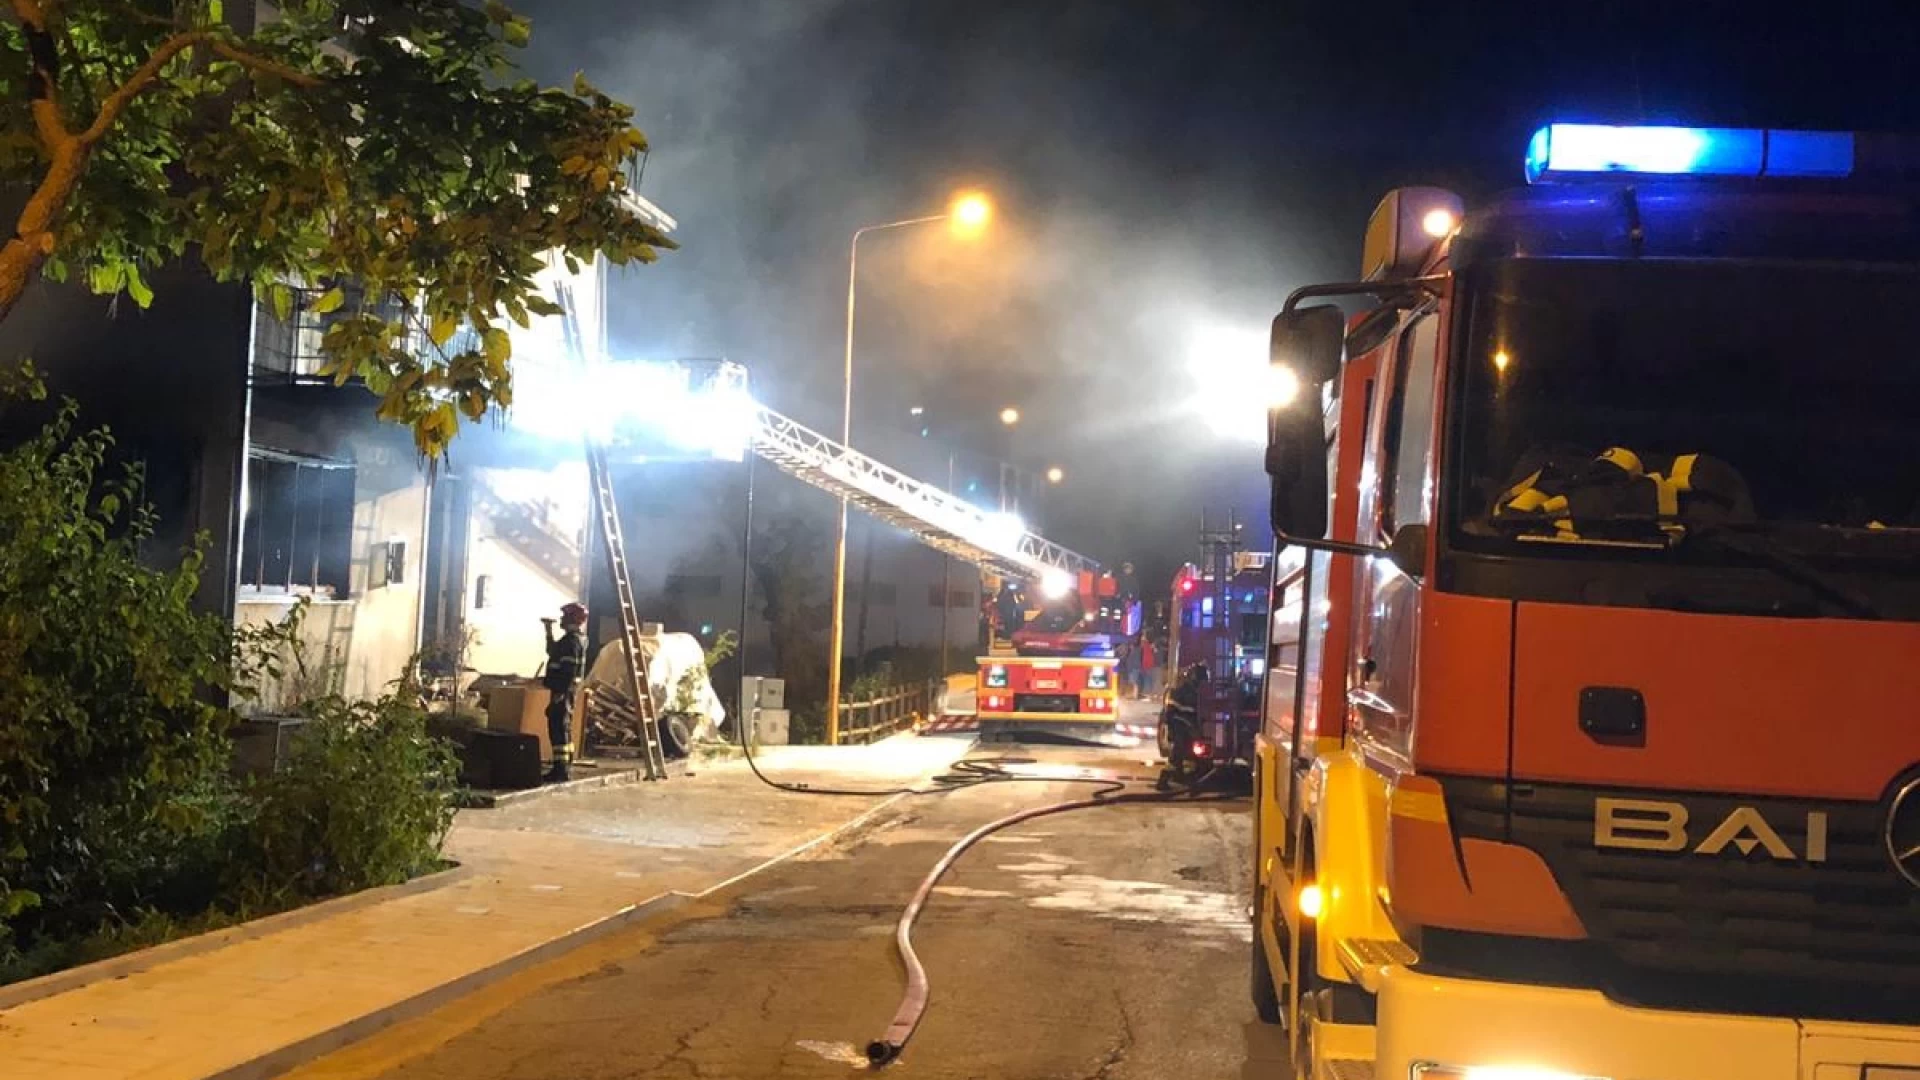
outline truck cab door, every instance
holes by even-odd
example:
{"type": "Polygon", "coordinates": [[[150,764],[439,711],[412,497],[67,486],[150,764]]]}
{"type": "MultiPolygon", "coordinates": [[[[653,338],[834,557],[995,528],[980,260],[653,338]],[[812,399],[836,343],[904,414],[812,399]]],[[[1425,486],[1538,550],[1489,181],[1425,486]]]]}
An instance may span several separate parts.
{"type": "MultiPolygon", "coordinates": [[[[1390,368],[1377,383],[1373,425],[1360,487],[1359,541],[1385,545],[1402,526],[1426,524],[1430,519],[1434,481],[1433,449],[1437,402],[1436,391],[1440,315],[1430,308],[1413,312],[1403,323],[1388,349],[1390,368]]],[[[1348,696],[1353,736],[1369,755],[1405,767],[1411,759],[1415,648],[1420,606],[1419,583],[1387,558],[1367,559],[1356,576],[1356,623],[1348,696]]]]}

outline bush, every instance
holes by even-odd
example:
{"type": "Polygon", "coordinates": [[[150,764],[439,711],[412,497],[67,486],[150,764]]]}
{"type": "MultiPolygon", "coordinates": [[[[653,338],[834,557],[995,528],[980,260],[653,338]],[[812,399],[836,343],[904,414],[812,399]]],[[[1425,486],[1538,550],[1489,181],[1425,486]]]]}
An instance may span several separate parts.
{"type": "MultiPolygon", "coordinates": [[[[67,402],[41,432],[0,455],[0,982],[24,978],[360,888],[395,883],[435,866],[451,818],[457,766],[446,743],[428,734],[417,683],[407,680],[375,703],[351,704],[331,694],[305,703],[300,711],[313,719],[283,772],[242,785],[231,779],[230,697],[285,678],[285,650],[298,641],[298,622],[234,631],[224,617],[193,610],[201,558],[196,548],[169,569],[146,565],[137,549],[153,530],[152,512],[137,502],[137,472],[103,485],[98,477],[113,443],[104,431],[74,434],[76,408],[67,402]]],[[[0,414],[23,382],[0,370],[0,414]]]]}
{"type": "Polygon", "coordinates": [[[401,882],[438,867],[441,844],[452,822],[460,765],[448,742],[430,732],[416,685],[405,679],[376,702],[349,702],[334,695],[308,703],[301,712],[311,719],[294,740],[287,762],[277,772],[250,782],[245,791],[249,817],[241,828],[230,890],[252,905],[273,906],[401,882]]]}
{"type": "Polygon", "coordinates": [[[123,913],[150,905],[203,902],[210,889],[193,875],[218,855],[231,791],[225,777],[229,712],[220,704],[230,680],[228,627],[224,619],[192,610],[201,557],[195,549],[170,571],[144,565],[137,547],[152,531],[152,514],[135,501],[139,475],[130,469],[104,488],[96,480],[112,443],[105,431],[74,435],[75,408],[68,402],[39,434],[0,456],[0,823],[0,954],[43,938],[83,934],[123,913]]]}
{"type": "Polygon", "coordinates": [[[816,704],[790,710],[788,740],[790,744],[823,744],[826,740],[826,719],[824,707],[816,704]]]}

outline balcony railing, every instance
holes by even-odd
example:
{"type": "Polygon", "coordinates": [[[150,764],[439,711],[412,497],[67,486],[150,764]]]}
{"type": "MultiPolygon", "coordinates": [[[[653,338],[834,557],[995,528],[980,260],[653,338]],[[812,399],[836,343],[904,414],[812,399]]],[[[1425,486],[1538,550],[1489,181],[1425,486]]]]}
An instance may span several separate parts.
{"type": "MultiPolygon", "coordinates": [[[[326,333],[335,323],[364,309],[357,289],[347,288],[346,302],[332,312],[317,311],[318,302],[327,290],[295,287],[287,318],[281,319],[270,303],[259,303],[255,334],[254,365],[257,371],[279,374],[293,381],[320,381],[328,359],[323,344],[326,333]]],[[[372,313],[389,320],[401,320],[405,308],[397,301],[390,300],[370,306],[372,313]]],[[[425,357],[429,347],[424,334],[417,330],[410,332],[409,351],[425,357]]],[[[450,355],[460,342],[449,342],[450,355]]]]}

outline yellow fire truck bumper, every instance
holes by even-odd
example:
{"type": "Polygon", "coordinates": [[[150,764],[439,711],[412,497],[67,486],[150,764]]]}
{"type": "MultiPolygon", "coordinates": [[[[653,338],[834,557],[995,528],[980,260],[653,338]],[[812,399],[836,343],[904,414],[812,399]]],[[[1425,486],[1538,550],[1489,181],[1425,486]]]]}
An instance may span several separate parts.
{"type": "Polygon", "coordinates": [[[1885,1067],[1879,1080],[1920,1080],[1920,1027],[1846,1024],[1636,1008],[1613,1003],[1598,992],[1428,976],[1397,967],[1383,976],[1379,989],[1373,1080],[1860,1080],[1865,1065],[1885,1067]]]}

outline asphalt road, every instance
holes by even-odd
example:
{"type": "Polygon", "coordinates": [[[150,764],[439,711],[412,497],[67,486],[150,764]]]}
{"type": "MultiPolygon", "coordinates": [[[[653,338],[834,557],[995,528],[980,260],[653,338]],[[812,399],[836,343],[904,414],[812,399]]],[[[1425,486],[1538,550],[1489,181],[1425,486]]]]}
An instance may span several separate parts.
{"type": "MultiPolygon", "coordinates": [[[[883,1032],[899,1001],[903,978],[890,943],[894,922],[919,881],[952,841],[980,823],[1022,808],[1085,794],[1073,785],[1020,782],[898,802],[858,836],[750,879],[730,894],[615,936],[299,1071],[300,1080],[593,1080],[617,1078],[844,1077],[865,1066],[859,1048],[883,1032]]],[[[920,920],[914,939],[932,980],[931,1008],[901,1060],[887,1070],[903,1078],[1101,1079],[1287,1077],[1283,1036],[1256,1021],[1247,997],[1248,807],[1233,804],[1109,807],[1045,818],[987,839],[954,868],[920,920]]],[[[1042,760],[1149,773],[1138,751],[1020,748],[1042,760]]]]}

